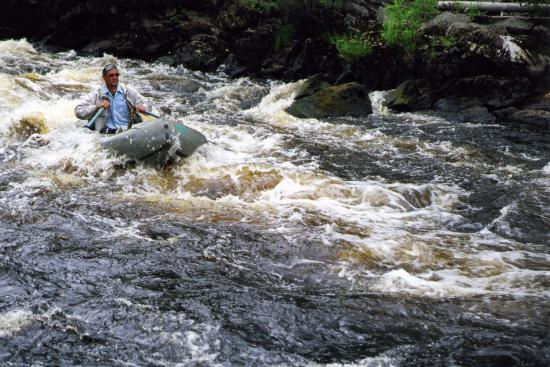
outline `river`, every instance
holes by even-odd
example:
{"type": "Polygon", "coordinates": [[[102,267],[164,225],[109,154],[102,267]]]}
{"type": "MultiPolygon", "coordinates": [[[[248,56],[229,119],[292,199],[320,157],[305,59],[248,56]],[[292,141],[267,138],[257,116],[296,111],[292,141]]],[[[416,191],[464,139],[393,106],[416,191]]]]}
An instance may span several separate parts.
{"type": "Polygon", "coordinates": [[[244,78],[233,80],[220,73],[209,74],[110,56],[82,57],[73,52],[48,52],[23,40],[5,40],[0,44],[0,362],[8,366],[333,366],[540,366],[550,364],[550,147],[548,135],[508,127],[453,121],[452,117],[426,113],[390,113],[381,106],[381,91],[370,94],[376,113],[365,118],[297,119],[285,113],[300,84],[244,78]],[[165,117],[180,121],[202,132],[210,141],[191,156],[163,169],[129,164],[99,148],[96,136],[77,124],[73,109],[80,98],[99,86],[101,67],[108,62],[119,63],[122,81],[134,86],[157,105],[165,117]],[[44,120],[48,131],[23,138],[14,132],[29,115],[44,120]]]}

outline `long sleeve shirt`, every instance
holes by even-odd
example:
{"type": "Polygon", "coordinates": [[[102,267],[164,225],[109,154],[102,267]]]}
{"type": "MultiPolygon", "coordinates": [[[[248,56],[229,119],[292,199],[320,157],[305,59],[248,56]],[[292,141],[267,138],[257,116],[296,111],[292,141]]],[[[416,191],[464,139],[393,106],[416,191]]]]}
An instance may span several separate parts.
{"type": "Polygon", "coordinates": [[[102,86],[89,94],[76,106],[75,111],[77,118],[85,120],[91,119],[98,110],[98,105],[101,99],[104,95],[108,98],[111,105],[109,109],[102,112],[97,119],[95,123],[95,130],[99,131],[106,126],[111,128],[128,127],[129,110],[125,100],[125,95],[131,106],[136,106],[143,103],[148,111],[152,111],[153,105],[134,89],[121,84],[119,84],[114,95],[110,93],[105,85],[102,86]]]}

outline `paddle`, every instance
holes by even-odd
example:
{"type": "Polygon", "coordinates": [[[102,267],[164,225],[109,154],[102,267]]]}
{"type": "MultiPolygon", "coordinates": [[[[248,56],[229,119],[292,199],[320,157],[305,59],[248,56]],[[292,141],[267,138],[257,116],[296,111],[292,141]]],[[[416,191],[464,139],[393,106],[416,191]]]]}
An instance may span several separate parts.
{"type": "Polygon", "coordinates": [[[93,117],[89,121],[85,126],[87,128],[91,130],[94,130],[95,128],[95,121],[104,110],[104,108],[100,108],[93,117]]]}
{"type": "MultiPolygon", "coordinates": [[[[100,108],[93,117],[89,121],[85,126],[87,128],[91,130],[94,130],[95,128],[95,121],[104,110],[104,108],[100,108]]],[[[156,118],[160,118],[160,115],[156,114],[152,112],[144,111],[143,113],[144,115],[148,115],[156,118]]],[[[131,126],[130,124],[130,126],[129,129],[131,126]]]]}

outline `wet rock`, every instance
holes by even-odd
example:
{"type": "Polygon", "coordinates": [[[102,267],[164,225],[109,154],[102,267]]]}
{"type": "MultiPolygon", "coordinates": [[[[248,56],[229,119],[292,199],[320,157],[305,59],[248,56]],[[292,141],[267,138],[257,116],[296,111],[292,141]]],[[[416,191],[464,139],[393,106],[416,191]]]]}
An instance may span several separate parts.
{"type": "Polygon", "coordinates": [[[330,84],[324,80],[322,76],[317,74],[307,79],[305,83],[300,87],[296,95],[295,99],[299,99],[313,95],[319,91],[324,88],[330,87],[330,84]]]}
{"type": "Polygon", "coordinates": [[[397,111],[410,111],[430,109],[434,100],[434,87],[428,81],[421,79],[417,79],[413,80],[408,80],[402,83],[395,89],[386,95],[386,103],[388,108],[397,111]]]}
{"type": "Polygon", "coordinates": [[[477,102],[471,99],[462,97],[455,98],[451,97],[446,97],[438,99],[433,106],[434,110],[444,112],[459,112],[459,111],[471,108],[478,107],[477,102]]]}
{"type": "Polygon", "coordinates": [[[503,109],[494,111],[493,113],[496,118],[501,121],[503,121],[512,116],[515,112],[519,111],[519,109],[515,107],[510,107],[503,109]]]}
{"type": "Polygon", "coordinates": [[[34,134],[46,134],[48,131],[44,115],[40,113],[29,115],[22,118],[17,122],[9,128],[9,135],[15,136],[19,138],[26,139],[34,134]]]}
{"type": "Polygon", "coordinates": [[[248,29],[236,36],[231,45],[231,49],[235,58],[239,64],[244,66],[251,71],[256,71],[260,70],[266,56],[270,51],[274,43],[274,36],[272,31],[269,26],[265,26],[258,29],[248,29]]]}
{"type": "Polygon", "coordinates": [[[550,93],[545,94],[545,95],[534,98],[534,101],[532,101],[525,106],[524,105],[524,109],[539,110],[543,110],[549,112],[550,112],[550,93]]]}
{"type": "Polygon", "coordinates": [[[201,34],[191,37],[190,41],[177,50],[173,55],[166,57],[162,57],[158,60],[172,65],[176,65],[180,64],[188,68],[209,71],[214,71],[226,56],[226,46],[219,38],[213,35],[201,34]]]}
{"type": "Polygon", "coordinates": [[[82,51],[87,54],[98,55],[103,52],[105,51],[114,49],[116,46],[114,42],[114,40],[102,40],[97,42],[93,42],[83,47],[82,51]]]}
{"type": "Polygon", "coordinates": [[[338,116],[364,116],[372,113],[372,106],[367,92],[364,87],[357,83],[348,83],[324,88],[311,95],[304,96],[300,99],[294,101],[293,104],[285,111],[294,116],[302,118],[318,118],[338,116]]]}
{"type": "Polygon", "coordinates": [[[495,122],[496,118],[484,107],[475,107],[459,111],[462,116],[462,121],[471,123],[490,124],[495,122]]]}
{"type": "Polygon", "coordinates": [[[530,96],[533,87],[531,82],[527,78],[505,77],[497,77],[489,75],[479,75],[461,79],[456,82],[451,89],[452,94],[459,97],[466,97],[472,100],[472,103],[489,108],[491,110],[500,109],[511,106],[521,105],[530,96]]]}
{"type": "Polygon", "coordinates": [[[505,122],[513,124],[518,124],[525,127],[535,130],[550,131],[550,112],[542,110],[527,110],[518,110],[500,119],[501,122],[505,122]]]}

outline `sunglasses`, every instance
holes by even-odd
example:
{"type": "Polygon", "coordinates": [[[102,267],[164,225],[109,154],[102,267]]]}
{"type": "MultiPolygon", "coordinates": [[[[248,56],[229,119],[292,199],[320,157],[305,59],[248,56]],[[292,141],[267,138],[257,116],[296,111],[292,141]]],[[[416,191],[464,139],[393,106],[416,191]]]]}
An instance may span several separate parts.
{"type": "Polygon", "coordinates": [[[107,74],[107,77],[118,77],[121,75],[118,73],[114,73],[116,74],[107,74]]]}

